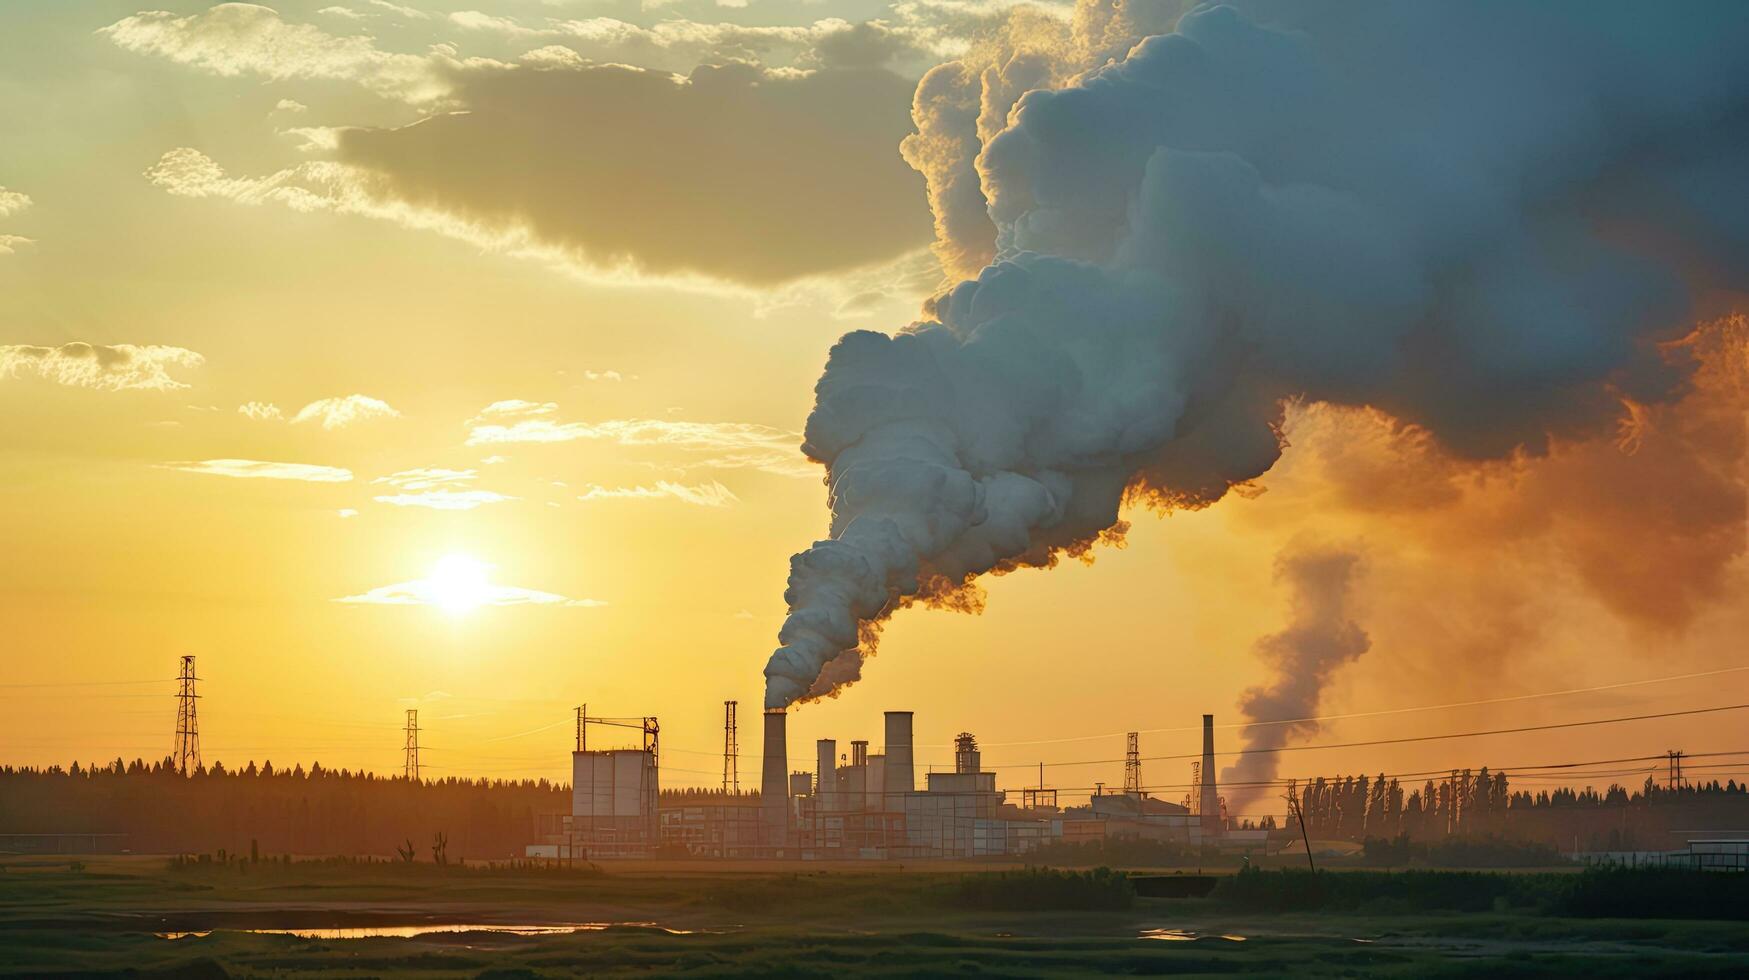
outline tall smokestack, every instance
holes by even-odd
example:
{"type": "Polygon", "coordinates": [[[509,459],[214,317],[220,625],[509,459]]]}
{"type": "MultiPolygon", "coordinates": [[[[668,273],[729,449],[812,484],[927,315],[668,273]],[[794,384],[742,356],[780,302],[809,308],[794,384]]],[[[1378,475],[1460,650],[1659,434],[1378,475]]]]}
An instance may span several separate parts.
{"type": "Polygon", "coordinates": [[[1214,766],[1214,716],[1206,713],[1203,717],[1203,742],[1201,772],[1200,809],[1200,824],[1203,837],[1207,839],[1220,835],[1221,824],[1214,766]]]}
{"type": "Polygon", "coordinates": [[[783,708],[767,708],[764,713],[764,739],[761,794],[761,822],[763,826],[765,842],[768,846],[784,846],[788,835],[789,819],[786,714],[783,708]]]}
{"type": "Polygon", "coordinates": [[[891,811],[903,808],[903,801],[898,795],[914,791],[914,777],[912,733],[913,727],[913,713],[909,711],[887,711],[885,715],[885,760],[883,775],[882,791],[886,797],[886,808],[891,811]]]}
{"type": "Polygon", "coordinates": [[[834,811],[838,809],[837,796],[836,742],[832,739],[818,739],[817,744],[817,770],[815,778],[816,811],[834,811]]]}

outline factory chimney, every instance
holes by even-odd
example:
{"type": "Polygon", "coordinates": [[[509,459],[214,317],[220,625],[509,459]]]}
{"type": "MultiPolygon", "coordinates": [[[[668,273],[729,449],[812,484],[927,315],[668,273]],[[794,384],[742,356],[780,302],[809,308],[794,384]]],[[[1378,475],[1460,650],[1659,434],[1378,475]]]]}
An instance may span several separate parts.
{"type": "Polygon", "coordinates": [[[1201,769],[1201,781],[1199,805],[1202,836],[1206,840],[1218,836],[1222,830],[1220,809],[1216,786],[1214,762],[1214,716],[1206,713],[1203,717],[1203,743],[1201,769]]]}
{"type": "Polygon", "coordinates": [[[915,790],[913,756],[913,713],[909,711],[887,711],[885,715],[885,757],[883,771],[882,791],[886,798],[885,807],[889,812],[903,809],[904,802],[900,795],[915,790]]]}
{"type": "Polygon", "coordinates": [[[766,846],[781,847],[787,843],[790,810],[788,792],[786,714],[783,708],[767,708],[764,713],[764,739],[761,792],[761,822],[766,846]]]}
{"type": "Polygon", "coordinates": [[[955,738],[955,772],[961,774],[981,772],[981,756],[974,736],[968,732],[962,732],[955,738]]]}
{"type": "Polygon", "coordinates": [[[817,744],[817,771],[815,777],[815,805],[817,811],[835,811],[840,809],[837,802],[837,785],[836,742],[832,739],[818,739],[817,744]]]}

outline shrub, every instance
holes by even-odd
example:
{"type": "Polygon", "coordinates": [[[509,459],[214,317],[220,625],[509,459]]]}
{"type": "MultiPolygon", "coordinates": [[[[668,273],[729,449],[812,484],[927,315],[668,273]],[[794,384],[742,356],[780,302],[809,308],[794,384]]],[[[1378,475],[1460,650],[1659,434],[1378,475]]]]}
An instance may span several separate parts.
{"type": "Polygon", "coordinates": [[[945,894],[946,901],[957,907],[993,910],[1109,910],[1130,908],[1135,896],[1134,887],[1125,873],[1102,867],[1085,872],[1044,869],[962,876],[945,894]]]}

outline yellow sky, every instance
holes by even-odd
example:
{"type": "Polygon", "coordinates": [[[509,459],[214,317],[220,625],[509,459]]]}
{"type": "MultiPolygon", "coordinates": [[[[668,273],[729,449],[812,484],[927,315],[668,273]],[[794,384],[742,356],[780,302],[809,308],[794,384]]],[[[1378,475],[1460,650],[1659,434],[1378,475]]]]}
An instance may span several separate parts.
{"type": "MultiPolygon", "coordinates": [[[[696,276],[685,283],[580,264],[402,220],[207,189],[191,196],[145,176],[170,150],[193,147],[232,174],[260,180],[315,159],[286,131],[297,126],[403,126],[442,107],[380,92],[357,62],[272,73],[135,47],[97,31],[138,13],[135,4],[26,4],[0,14],[0,185],[30,199],[0,216],[0,233],[28,238],[0,256],[0,346],[165,345],[198,354],[163,367],[170,383],[108,391],[19,359],[0,387],[0,764],[33,765],[168,754],[177,657],[199,657],[203,756],[399,771],[402,710],[420,708],[427,770],[438,775],[567,776],[571,709],[662,718],[666,785],[715,785],[723,699],[741,701],[744,786],[756,780],[762,670],[782,619],[788,558],[826,528],[825,491],[794,447],[829,345],[848,328],[898,329],[917,315],[924,241],[851,270],[806,271],[783,287],[696,276]],[[577,601],[487,606],[458,615],[432,606],[337,602],[423,576],[450,553],[489,562],[492,582],[577,601]],[[303,465],[323,480],[237,477],[215,459],[303,465]],[[485,442],[480,427],[532,420],[560,441],[485,442]],[[429,490],[497,495],[467,510],[417,505],[429,490]],[[354,413],[292,421],[309,405],[352,396],[354,413]],[[425,488],[411,470],[453,471],[425,488]],[[249,418],[248,404],[275,405],[279,417],[249,418]]],[[[1240,693],[1270,676],[1251,646],[1287,622],[1289,595],[1273,578],[1274,555],[1304,536],[1357,545],[1371,577],[1357,614],[1373,648],[1335,677],[1320,710],[1345,713],[1574,688],[1749,664],[1741,602],[1714,602],[1685,626],[1654,628],[1620,618],[1558,566],[1559,542],[1502,545],[1498,586],[1524,601],[1523,624],[1478,639],[1475,623],[1498,611],[1477,571],[1486,561],[1431,532],[1328,505],[1294,448],[1262,496],[1163,518],[1138,510],[1126,548],[1098,551],[1096,562],[989,579],[982,616],[909,609],[890,624],[862,682],[792,719],[790,755],[806,768],[816,736],[878,739],[882,709],[915,710],[920,768],[947,763],[953,733],[976,732],[1009,788],[1033,782],[1028,763],[1118,758],[1124,730],[1186,729],[1143,736],[1144,755],[1194,753],[1200,713],[1231,721],[1240,693]],[[1444,575],[1444,546],[1466,554],[1444,575]]],[[[1434,769],[1740,748],[1741,714],[1294,757],[1284,773],[1434,769]]],[[[1600,693],[1332,723],[1315,739],[1334,741],[1584,719],[1749,701],[1749,672],[1600,693]]],[[[378,48],[406,56],[455,42],[460,56],[510,58],[542,41],[472,29],[430,4],[431,28],[366,11],[378,48]]],[[[846,3],[748,12],[680,4],[678,15],[757,26],[893,15],[888,5],[846,3]]],[[[622,60],[683,72],[710,52],[629,40],[622,60]]],[[[1119,764],[1052,768],[1047,781],[1074,788],[1122,781],[1119,764]]],[[[340,37],[358,29],[309,5],[285,5],[281,17],[340,37]]],[[[544,14],[532,0],[486,11],[532,25],[544,14]]],[[[1149,784],[1183,782],[1187,762],[1147,766],[1149,784]]],[[[1727,600],[1749,580],[1740,551],[1726,574],[1727,600]]],[[[892,65],[909,83],[937,50],[892,65]]],[[[654,25],[627,3],[615,15],[654,25]]]]}

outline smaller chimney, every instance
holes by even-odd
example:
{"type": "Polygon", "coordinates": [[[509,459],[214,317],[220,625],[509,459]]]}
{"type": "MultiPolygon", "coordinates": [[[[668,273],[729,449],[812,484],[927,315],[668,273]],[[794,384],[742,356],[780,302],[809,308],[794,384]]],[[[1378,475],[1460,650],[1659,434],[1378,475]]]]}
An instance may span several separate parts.
{"type": "Polygon", "coordinates": [[[963,774],[981,772],[981,758],[975,738],[970,732],[962,732],[955,739],[955,755],[956,773],[963,774]]]}
{"type": "Polygon", "coordinates": [[[1216,783],[1214,757],[1214,716],[1206,713],[1203,717],[1203,743],[1201,769],[1200,806],[1200,825],[1203,838],[1207,840],[1220,836],[1222,825],[1216,783]]]}
{"type": "Polygon", "coordinates": [[[834,811],[839,809],[837,801],[837,789],[836,742],[832,739],[818,739],[817,744],[817,771],[815,777],[816,811],[834,811]]]}

